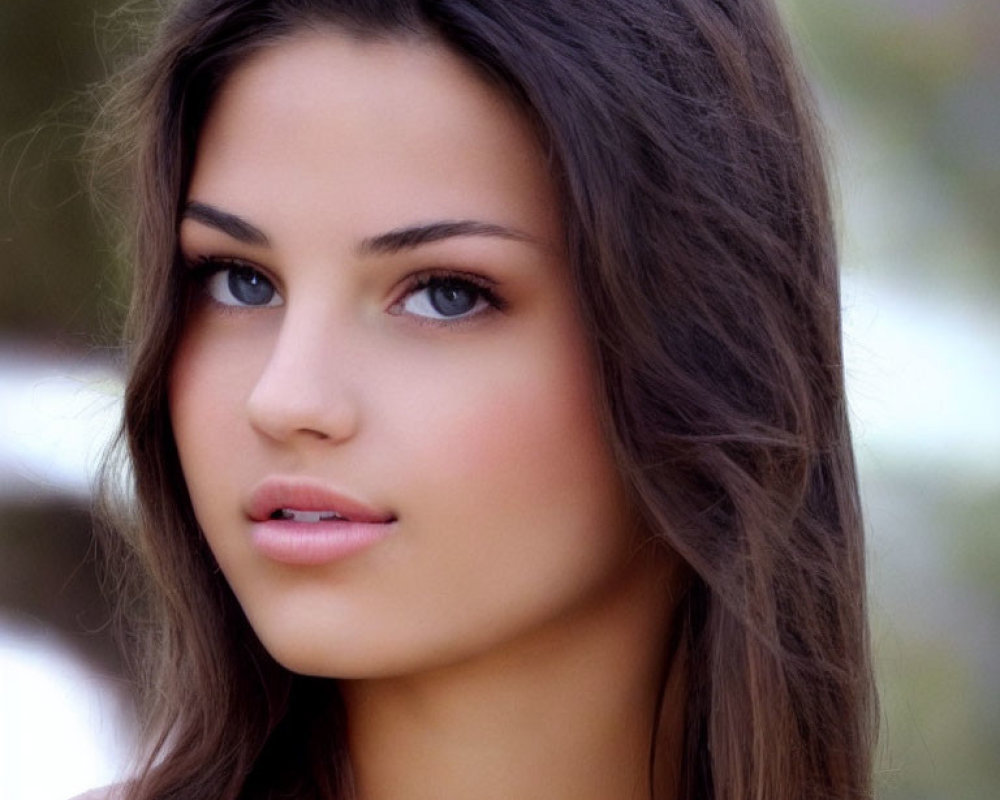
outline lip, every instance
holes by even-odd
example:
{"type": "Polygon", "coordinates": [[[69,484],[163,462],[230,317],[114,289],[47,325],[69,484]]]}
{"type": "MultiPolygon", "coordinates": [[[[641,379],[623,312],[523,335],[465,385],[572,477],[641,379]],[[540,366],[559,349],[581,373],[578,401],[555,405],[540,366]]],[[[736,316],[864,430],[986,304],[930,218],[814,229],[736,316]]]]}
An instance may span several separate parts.
{"type": "Polygon", "coordinates": [[[269,521],[276,509],[289,508],[305,511],[333,511],[349,522],[383,524],[394,521],[394,515],[338,492],[317,481],[301,479],[268,478],[257,485],[250,494],[247,510],[249,518],[257,522],[269,521]]]}
{"type": "Polygon", "coordinates": [[[249,497],[245,512],[251,521],[251,543],[260,554],[272,560],[293,565],[319,565],[343,559],[378,542],[389,534],[396,520],[393,514],[339,492],[317,481],[306,479],[267,478],[255,487],[249,497]],[[344,519],[309,522],[270,518],[275,511],[283,508],[304,511],[332,511],[344,519]]]}

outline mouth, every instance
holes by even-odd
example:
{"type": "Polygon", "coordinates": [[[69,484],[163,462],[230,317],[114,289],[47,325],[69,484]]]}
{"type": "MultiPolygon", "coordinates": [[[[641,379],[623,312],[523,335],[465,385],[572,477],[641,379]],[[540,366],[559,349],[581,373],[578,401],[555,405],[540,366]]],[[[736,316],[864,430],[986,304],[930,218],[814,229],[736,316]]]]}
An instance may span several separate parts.
{"type": "Polygon", "coordinates": [[[333,563],[352,556],[375,545],[393,533],[397,517],[393,513],[335,490],[315,480],[268,478],[252,490],[245,510],[251,522],[250,539],[256,551],[265,558],[291,566],[313,566],[333,563]]]}
{"type": "Polygon", "coordinates": [[[304,479],[293,480],[270,478],[258,484],[251,493],[247,509],[248,516],[255,522],[276,521],[311,524],[335,522],[343,522],[367,524],[387,524],[397,521],[393,513],[335,490],[314,480],[304,479]]]}

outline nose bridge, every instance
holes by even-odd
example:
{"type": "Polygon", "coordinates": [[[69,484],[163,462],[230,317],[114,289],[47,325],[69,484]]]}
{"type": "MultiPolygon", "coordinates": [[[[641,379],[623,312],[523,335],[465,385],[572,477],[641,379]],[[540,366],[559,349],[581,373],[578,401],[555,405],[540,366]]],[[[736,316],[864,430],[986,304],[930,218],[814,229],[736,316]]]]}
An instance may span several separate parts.
{"type": "Polygon", "coordinates": [[[355,337],[348,335],[345,325],[338,323],[335,314],[320,299],[312,298],[286,307],[281,324],[256,382],[247,400],[247,409],[251,424],[270,438],[286,439],[300,433],[325,439],[344,440],[354,435],[360,421],[360,396],[356,372],[357,358],[355,337]]]}

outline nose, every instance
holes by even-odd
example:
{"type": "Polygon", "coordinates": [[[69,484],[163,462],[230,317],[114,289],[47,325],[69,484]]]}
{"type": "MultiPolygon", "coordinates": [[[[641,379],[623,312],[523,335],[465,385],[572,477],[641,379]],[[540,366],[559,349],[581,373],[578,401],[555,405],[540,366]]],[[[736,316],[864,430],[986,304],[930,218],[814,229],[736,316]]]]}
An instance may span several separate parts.
{"type": "Polygon", "coordinates": [[[261,372],[248,397],[246,407],[251,426],[266,438],[281,442],[300,440],[326,440],[332,442],[345,442],[356,434],[360,423],[359,382],[352,378],[357,359],[346,337],[333,331],[319,313],[294,315],[286,312],[261,372]]]}

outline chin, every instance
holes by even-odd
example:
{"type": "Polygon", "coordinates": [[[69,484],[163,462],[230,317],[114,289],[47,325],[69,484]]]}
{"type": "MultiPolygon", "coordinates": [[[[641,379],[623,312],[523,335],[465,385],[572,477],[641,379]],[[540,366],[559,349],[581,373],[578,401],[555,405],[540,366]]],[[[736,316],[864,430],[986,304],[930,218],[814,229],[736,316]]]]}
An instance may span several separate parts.
{"type": "Polygon", "coordinates": [[[394,677],[420,670],[420,659],[408,658],[396,648],[388,647],[386,642],[373,642],[364,637],[345,641],[342,637],[314,632],[310,635],[289,636],[287,630],[276,636],[260,636],[262,644],[274,660],[287,670],[305,676],[334,679],[353,680],[394,677]]]}

